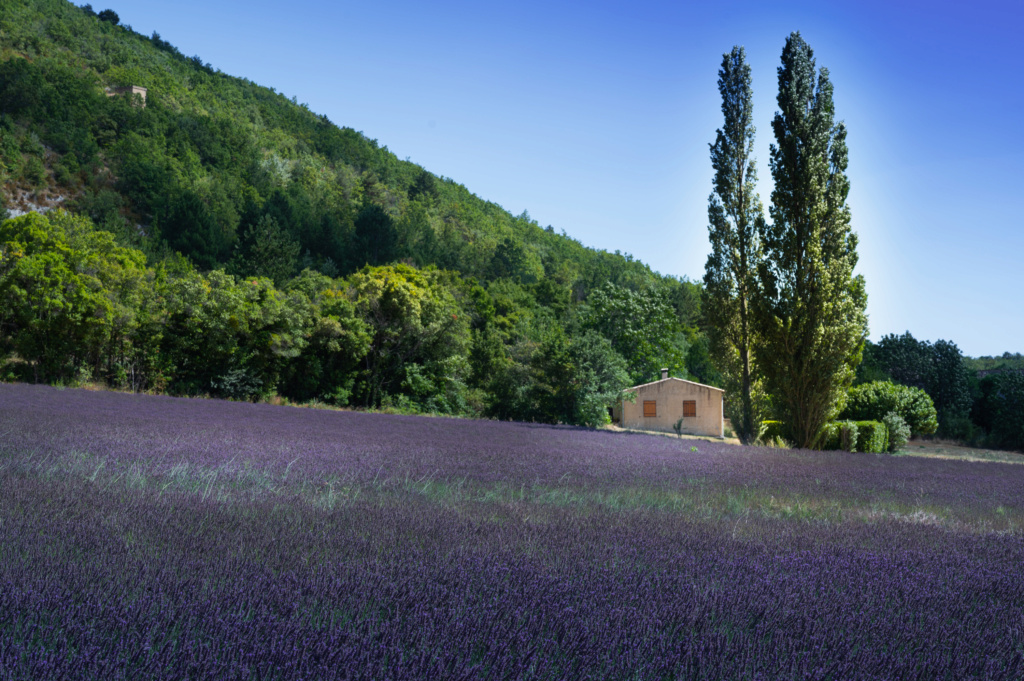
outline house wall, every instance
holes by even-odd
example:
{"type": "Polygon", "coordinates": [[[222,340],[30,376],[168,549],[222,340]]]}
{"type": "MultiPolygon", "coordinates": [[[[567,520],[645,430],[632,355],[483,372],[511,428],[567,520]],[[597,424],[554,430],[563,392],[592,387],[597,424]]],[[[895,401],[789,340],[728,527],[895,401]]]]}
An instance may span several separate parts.
{"type": "Polygon", "coordinates": [[[145,108],[148,90],[146,88],[139,86],[124,86],[126,87],[106,88],[105,92],[108,98],[109,97],[126,94],[130,96],[139,95],[142,101],[142,107],[145,108]]]}
{"type": "Polygon", "coordinates": [[[723,391],[691,382],[671,378],[635,388],[637,399],[635,403],[625,402],[621,404],[621,427],[637,429],[674,432],[673,426],[683,415],[683,400],[692,400],[696,402],[696,417],[683,418],[682,433],[718,437],[724,437],[723,391]],[[645,400],[656,400],[656,417],[644,417],[643,404],[645,400]]]}

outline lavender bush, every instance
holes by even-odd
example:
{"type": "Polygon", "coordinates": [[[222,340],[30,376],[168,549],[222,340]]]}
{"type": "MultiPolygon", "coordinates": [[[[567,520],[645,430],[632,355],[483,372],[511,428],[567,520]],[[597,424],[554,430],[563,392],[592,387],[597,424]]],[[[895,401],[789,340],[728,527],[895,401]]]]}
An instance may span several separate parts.
{"type": "Polygon", "coordinates": [[[366,414],[0,384],[0,678],[453,679],[1012,679],[1024,676],[1024,467],[1018,465],[737,447],[692,441],[546,426],[366,414]]]}

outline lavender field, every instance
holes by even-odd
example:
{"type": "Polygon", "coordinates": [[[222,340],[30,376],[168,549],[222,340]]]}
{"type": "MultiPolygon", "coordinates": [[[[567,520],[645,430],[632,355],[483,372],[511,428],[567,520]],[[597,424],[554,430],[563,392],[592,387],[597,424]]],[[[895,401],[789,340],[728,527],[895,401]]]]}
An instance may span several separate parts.
{"type": "Polygon", "coordinates": [[[1019,679],[1024,672],[1024,466],[906,457],[743,448],[718,443],[534,425],[354,413],[0,384],[0,679],[1019,679]]]}

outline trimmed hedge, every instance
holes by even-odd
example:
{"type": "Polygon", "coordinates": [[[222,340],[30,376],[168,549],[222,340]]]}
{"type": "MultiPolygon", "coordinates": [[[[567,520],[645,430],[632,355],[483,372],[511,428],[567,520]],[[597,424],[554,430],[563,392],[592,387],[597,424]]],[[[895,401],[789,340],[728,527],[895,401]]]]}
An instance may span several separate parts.
{"type": "Polygon", "coordinates": [[[858,421],[857,451],[864,452],[879,453],[883,453],[887,451],[888,443],[888,429],[885,424],[879,421],[858,421]]]}
{"type": "MultiPolygon", "coordinates": [[[[833,421],[826,424],[820,445],[820,450],[839,450],[855,452],[885,453],[887,449],[889,441],[887,424],[879,421],[833,421]]],[[[771,442],[778,439],[789,440],[788,433],[784,423],[777,421],[762,421],[760,438],[761,442],[771,442]]]]}
{"type": "Polygon", "coordinates": [[[856,446],[858,435],[858,428],[857,424],[851,421],[834,421],[826,424],[820,445],[820,450],[833,450],[856,451],[856,446]]]}
{"type": "Polygon", "coordinates": [[[876,421],[833,421],[826,425],[821,445],[821,450],[839,450],[855,452],[861,452],[882,453],[886,451],[888,440],[888,430],[884,423],[876,421]]]}

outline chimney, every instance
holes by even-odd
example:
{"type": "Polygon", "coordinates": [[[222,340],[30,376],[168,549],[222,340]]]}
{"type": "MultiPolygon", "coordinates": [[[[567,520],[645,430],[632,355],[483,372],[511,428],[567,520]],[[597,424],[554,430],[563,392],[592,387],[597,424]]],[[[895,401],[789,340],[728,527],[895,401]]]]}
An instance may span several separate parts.
{"type": "Polygon", "coordinates": [[[664,380],[668,378],[668,368],[662,368],[661,371],[661,380],[664,380]]]}

